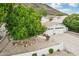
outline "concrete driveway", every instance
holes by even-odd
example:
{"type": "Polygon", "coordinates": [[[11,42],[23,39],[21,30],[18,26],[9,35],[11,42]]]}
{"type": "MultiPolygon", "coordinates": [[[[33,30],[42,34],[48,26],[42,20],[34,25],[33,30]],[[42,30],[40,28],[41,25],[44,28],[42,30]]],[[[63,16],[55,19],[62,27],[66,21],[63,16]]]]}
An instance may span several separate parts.
{"type": "Polygon", "coordinates": [[[78,55],[79,57],[79,37],[74,36],[68,33],[63,33],[65,34],[53,35],[52,38],[54,39],[58,42],[63,42],[64,44],[65,49],[67,49],[70,53],[71,51],[74,55],[78,55]]]}

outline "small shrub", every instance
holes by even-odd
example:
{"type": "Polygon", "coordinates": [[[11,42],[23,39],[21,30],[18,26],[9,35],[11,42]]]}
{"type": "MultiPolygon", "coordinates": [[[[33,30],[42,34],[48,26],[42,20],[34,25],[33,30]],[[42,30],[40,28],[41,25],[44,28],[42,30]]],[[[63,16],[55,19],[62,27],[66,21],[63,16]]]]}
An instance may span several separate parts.
{"type": "Polygon", "coordinates": [[[56,50],[59,52],[60,52],[60,49],[56,50]]]}
{"type": "Polygon", "coordinates": [[[33,53],[32,56],[37,56],[37,53],[33,53]]]}
{"type": "Polygon", "coordinates": [[[51,21],[52,21],[52,18],[48,19],[51,21]]]}
{"type": "Polygon", "coordinates": [[[47,56],[44,54],[42,54],[42,56],[47,56]]]}
{"type": "Polygon", "coordinates": [[[51,54],[55,51],[51,48],[49,50],[50,55],[51,54]]]}

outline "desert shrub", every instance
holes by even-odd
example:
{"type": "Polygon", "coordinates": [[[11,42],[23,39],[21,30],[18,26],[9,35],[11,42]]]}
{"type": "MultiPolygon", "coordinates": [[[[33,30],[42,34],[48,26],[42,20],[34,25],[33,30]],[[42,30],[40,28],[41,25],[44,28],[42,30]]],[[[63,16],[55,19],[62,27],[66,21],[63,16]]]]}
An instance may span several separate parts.
{"type": "Polygon", "coordinates": [[[32,56],[37,56],[37,53],[33,53],[32,56]]]}
{"type": "Polygon", "coordinates": [[[57,49],[58,52],[60,52],[60,49],[57,49]]]}
{"type": "Polygon", "coordinates": [[[7,16],[5,21],[6,23],[6,27],[8,30],[8,31],[10,34],[14,39],[15,40],[23,40],[23,39],[38,35],[44,32],[46,28],[45,27],[41,25],[41,15],[37,12],[33,9],[35,8],[30,7],[26,7],[26,6],[19,4],[21,5],[17,5],[15,8],[15,5],[10,4],[8,5],[8,9],[7,16]]]}
{"type": "Polygon", "coordinates": [[[79,32],[79,14],[73,14],[71,15],[70,15],[64,19],[64,22],[63,20],[64,25],[68,27],[68,29],[75,32],[79,32]]]}
{"type": "Polygon", "coordinates": [[[54,19],[50,18],[49,20],[52,21],[54,19]]]}
{"type": "Polygon", "coordinates": [[[42,56],[47,56],[44,54],[42,54],[42,56]]]}
{"type": "Polygon", "coordinates": [[[50,55],[51,54],[55,51],[51,48],[49,50],[50,55]]]}

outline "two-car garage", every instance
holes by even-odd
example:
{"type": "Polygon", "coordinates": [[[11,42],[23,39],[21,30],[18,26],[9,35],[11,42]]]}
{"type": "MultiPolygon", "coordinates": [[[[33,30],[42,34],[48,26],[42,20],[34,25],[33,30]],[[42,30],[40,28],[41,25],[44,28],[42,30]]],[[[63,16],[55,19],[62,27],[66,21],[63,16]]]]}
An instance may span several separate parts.
{"type": "Polygon", "coordinates": [[[68,31],[68,28],[66,27],[62,24],[56,24],[54,25],[53,25],[49,27],[48,28],[46,32],[43,34],[46,34],[50,36],[53,35],[57,34],[61,34],[68,31]]]}

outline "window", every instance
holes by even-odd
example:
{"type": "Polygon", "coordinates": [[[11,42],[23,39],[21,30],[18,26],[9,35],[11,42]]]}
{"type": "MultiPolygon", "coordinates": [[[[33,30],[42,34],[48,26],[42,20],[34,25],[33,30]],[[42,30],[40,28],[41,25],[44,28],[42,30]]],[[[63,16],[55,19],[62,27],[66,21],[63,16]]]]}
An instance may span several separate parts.
{"type": "Polygon", "coordinates": [[[53,30],[55,28],[48,28],[48,30],[53,30]]]}
{"type": "Polygon", "coordinates": [[[54,28],[57,29],[63,29],[65,27],[57,27],[59,28],[54,28]]]}

